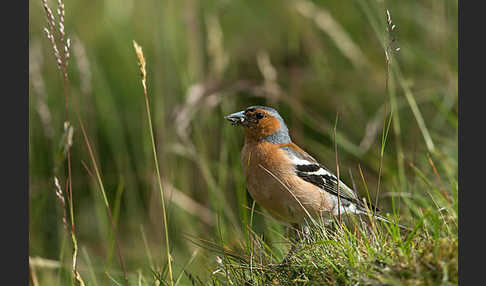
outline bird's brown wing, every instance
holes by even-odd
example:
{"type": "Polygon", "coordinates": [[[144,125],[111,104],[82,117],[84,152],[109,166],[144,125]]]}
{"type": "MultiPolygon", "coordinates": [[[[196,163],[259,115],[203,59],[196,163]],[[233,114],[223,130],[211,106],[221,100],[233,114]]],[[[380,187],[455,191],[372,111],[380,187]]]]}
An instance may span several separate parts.
{"type": "MultiPolygon", "coordinates": [[[[299,148],[295,148],[295,144],[292,143],[279,147],[287,153],[294,166],[296,175],[302,179],[317,186],[322,190],[327,192],[337,197],[338,196],[342,199],[341,203],[346,207],[353,203],[358,209],[365,211],[365,206],[362,200],[360,200],[356,193],[339,179],[339,194],[338,191],[338,178],[330,171],[311,156],[299,148]]],[[[370,205],[370,209],[376,209],[374,206],[370,205]]]]}

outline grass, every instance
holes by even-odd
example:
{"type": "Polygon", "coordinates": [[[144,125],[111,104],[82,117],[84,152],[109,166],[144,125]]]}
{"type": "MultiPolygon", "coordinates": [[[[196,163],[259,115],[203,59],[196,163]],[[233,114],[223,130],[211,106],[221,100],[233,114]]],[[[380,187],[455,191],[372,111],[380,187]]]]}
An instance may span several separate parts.
{"type": "Polygon", "coordinates": [[[148,120],[151,140],[154,159],[154,163],[156,171],[158,184],[160,192],[163,219],[164,227],[165,241],[165,245],[170,285],[174,285],[173,279],[172,266],[169,243],[168,227],[166,210],[165,203],[165,196],[163,190],[160,173],[155,142],[153,132],[149,101],[148,99],[146,81],[146,62],[143,53],[142,48],[134,41],[133,43],[137,56],[139,63],[140,70],[142,79],[143,90],[147,113],[147,118],[148,120]]]}
{"type": "Polygon", "coordinates": [[[214,285],[287,285],[456,285],[458,275],[457,198],[451,201],[446,193],[440,191],[441,179],[435,184],[426,178],[419,170],[415,169],[424,183],[424,187],[434,190],[433,194],[426,191],[436,206],[427,205],[425,197],[408,198],[405,204],[408,209],[417,215],[412,215],[406,223],[413,227],[405,230],[397,224],[397,220],[404,220],[403,216],[396,215],[388,217],[394,223],[381,223],[373,218],[370,211],[368,223],[357,217],[348,217],[347,224],[341,224],[340,218],[336,218],[332,227],[310,224],[311,233],[306,237],[306,241],[287,264],[281,264],[282,258],[268,247],[263,237],[254,234],[252,244],[259,247],[243,248],[230,255],[222,252],[228,259],[222,261],[213,278],[214,285]]]}
{"type": "Polygon", "coordinates": [[[457,2],[451,1],[326,1],[128,1],[123,6],[113,1],[30,1],[30,82],[30,226],[30,275],[32,285],[411,285],[457,285],[457,95],[457,2]],[[243,133],[223,120],[223,116],[256,103],[276,107],[288,123],[294,141],[339,175],[342,180],[379,207],[391,223],[384,223],[369,217],[342,217],[344,227],[314,227],[286,266],[281,264],[289,248],[286,228],[272,219],[247,195],[240,159],[243,133]],[[134,39],[142,45],[147,63],[143,79],[145,102],[141,100],[140,79],[132,44],[134,39]],[[403,231],[398,224],[412,228],[403,231]],[[42,30],[47,25],[48,36],[42,30]]]}
{"type": "MultiPolygon", "coordinates": [[[[306,245],[294,255],[289,264],[285,265],[280,264],[279,257],[275,257],[263,248],[253,250],[253,260],[244,262],[234,259],[229,259],[221,265],[213,279],[215,285],[251,285],[381,285],[453,285],[457,284],[457,239],[451,238],[449,233],[439,230],[439,235],[431,234],[421,236],[425,222],[420,221],[413,233],[402,235],[396,226],[385,227],[377,226],[378,232],[360,224],[354,228],[337,228],[332,232],[319,229],[312,233],[310,238],[306,245]]],[[[427,219],[432,223],[437,218],[429,214],[427,219]]]]}

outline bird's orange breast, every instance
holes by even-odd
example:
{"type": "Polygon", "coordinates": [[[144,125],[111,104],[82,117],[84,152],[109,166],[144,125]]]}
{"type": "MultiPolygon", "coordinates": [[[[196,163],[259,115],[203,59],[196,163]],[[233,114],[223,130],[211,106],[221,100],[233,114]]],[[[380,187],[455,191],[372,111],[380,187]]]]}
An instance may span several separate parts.
{"type": "Polygon", "coordinates": [[[322,212],[329,211],[331,208],[330,199],[328,194],[320,191],[318,187],[303,180],[294,174],[294,167],[283,151],[278,146],[264,141],[254,142],[246,140],[241,156],[242,165],[247,177],[247,187],[250,194],[257,203],[266,210],[274,217],[282,221],[292,223],[300,223],[306,216],[310,215],[314,217],[322,212]]]}

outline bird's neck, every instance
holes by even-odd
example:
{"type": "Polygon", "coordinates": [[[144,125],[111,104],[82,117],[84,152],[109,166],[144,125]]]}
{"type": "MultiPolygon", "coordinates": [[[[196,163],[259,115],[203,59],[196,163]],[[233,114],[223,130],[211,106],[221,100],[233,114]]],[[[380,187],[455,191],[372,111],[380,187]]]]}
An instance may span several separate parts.
{"type": "Polygon", "coordinates": [[[279,144],[288,144],[292,142],[290,137],[288,133],[288,131],[280,130],[263,138],[263,140],[276,145],[279,144]]]}
{"type": "Polygon", "coordinates": [[[277,145],[282,144],[288,144],[292,142],[290,137],[287,131],[283,130],[276,131],[271,134],[260,132],[253,130],[246,129],[245,132],[245,143],[252,144],[256,144],[266,142],[277,145]]]}

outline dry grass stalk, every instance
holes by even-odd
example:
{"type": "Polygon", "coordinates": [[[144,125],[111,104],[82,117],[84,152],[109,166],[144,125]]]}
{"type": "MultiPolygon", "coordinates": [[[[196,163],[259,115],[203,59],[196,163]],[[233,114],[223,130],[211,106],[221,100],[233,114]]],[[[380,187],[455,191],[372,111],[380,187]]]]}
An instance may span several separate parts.
{"type": "Polygon", "coordinates": [[[160,193],[161,202],[162,208],[165,233],[166,254],[167,256],[168,268],[170,284],[171,286],[174,284],[170,251],[169,242],[168,226],[168,222],[166,213],[166,209],[162,182],[159,169],[159,165],[157,157],[157,153],[155,145],[155,141],[153,131],[150,108],[147,91],[146,80],[146,61],[143,52],[142,47],[133,40],[133,45],[137,56],[142,80],[143,89],[149,128],[150,133],[155,166],[160,193]]]}
{"type": "MultiPolygon", "coordinates": [[[[69,193],[68,199],[71,218],[71,235],[73,243],[73,259],[72,266],[74,277],[79,285],[86,285],[77,270],[77,257],[78,251],[77,240],[75,232],[74,213],[73,209],[72,190],[71,164],[70,155],[70,147],[72,144],[72,127],[69,126],[69,112],[68,97],[69,77],[67,71],[67,67],[70,56],[71,40],[65,36],[64,23],[65,10],[63,0],[58,1],[59,31],[55,31],[55,20],[52,12],[48,5],[46,0],[41,0],[47,17],[48,28],[43,29],[52,45],[58,66],[63,75],[64,83],[65,110],[66,122],[65,128],[69,128],[67,136],[65,149],[67,153],[68,171],[68,178],[66,184],[66,188],[69,193]],[[58,48],[59,44],[63,47],[62,54],[60,53],[58,48]],[[57,34],[59,38],[55,38],[57,34]]],[[[81,127],[82,132],[92,160],[105,202],[106,207],[109,218],[112,224],[114,235],[117,245],[126,285],[128,285],[128,281],[127,274],[120,247],[108,202],[106,196],[96,163],[94,159],[93,153],[78,111],[76,108],[76,114],[81,127]]],[[[63,194],[59,186],[59,180],[56,185],[58,197],[63,194]]]]}
{"type": "Polygon", "coordinates": [[[138,45],[134,40],[133,43],[136,53],[138,59],[139,69],[141,74],[143,89],[144,87],[144,92],[145,94],[147,89],[146,86],[146,63],[142,48],[142,47],[138,45]]]}
{"type": "MultiPolygon", "coordinates": [[[[69,122],[68,94],[69,78],[67,72],[67,67],[70,56],[69,49],[70,51],[70,42],[69,37],[65,42],[64,19],[64,15],[65,11],[63,2],[59,0],[58,1],[59,29],[60,30],[56,31],[56,25],[54,16],[46,0],[42,0],[42,5],[46,14],[47,20],[47,28],[43,28],[47,37],[50,41],[54,52],[58,68],[62,73],[64,81],[65,116],[65,122],[69,122]],[[63,52],[61,56],[58,47],[60,44],[63,49],[63,52]],[[61,38],[56,38],[57,34],[61,38]]],[[[67,155],[67,162],[68,172],[66,184],[66,191],[68,191],[68,197],[71,225],[71,236],[73,244],[72,271],[75,278],[79,285],[84,285],[84,282],[77,270],[77,254],[78,250],[77,245],[77,240],[75,232],[75,227],[72,194],[72,184],[70,146],[69,144],[66,145],[67,155]]]]}
{"type": "MultiPolygon", "coordinates": [[[[70,153],[70,149],[72,145],[73,132],[74,132],[72,127],[68,121],[64,122],[65,138],[65,151],[68,157],[68,179],[66,182],[66,190],[69,190],[69,198],[68,196],[71,225],[71,229],[70,233],[73,244],[72,267],[72,270],[74,277],[78,283],[80,285],[84,286],[85,284],[80,274],[77,269],[78,245],[75,229],[74,213],[72,195],[72,181],[71,176],[70,153]]],[[[54,181],[56,188],[56,195],[62,195],[62,191],[56,176],[54,181]]],[[[64,198],[60,203],[65,203],[64,198]]],[[[65,214],[62,221],[65,222],[65,214]]],[[[69,229],[66,229],[68,232],[69,234],[69,229]]]]}
{"type": "Polygon", "coordinates": [[[44,28],[44,32],[45,32],[48,39],[50,40],[58,66],[59,69],[61,69],[62,61],[57,45],[55,37],[56,31],[55,26],[56,28],[55,19],[52,12],[52,11],[48,5],[46,0],[42,0],[43,7],[45,11],[47,19],[47,28],[44,28]]]}
{"type": "Polygon", "coordinates": [[[69,38],[66,39],[66,36],[64,28],[64,18],[65,12],[64,3],[60,0],[58,0],[58,11],[59,20],[58,25],[60,29],[56,30],[56,22],[52,11],[48,5],[47,0],[42,0],[42,4],[46,14],[47,20],[47,27],[43,29],[48,39],[50,40],[59,69],[63,74],[65,81],[68,81],[67,68],[68,63],[70,56],[70,49],[71,43],[69,38]],[[62,54],[59,50],[58,46],[62,47],[62,54]]]}

